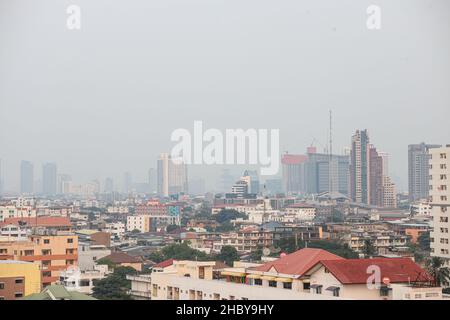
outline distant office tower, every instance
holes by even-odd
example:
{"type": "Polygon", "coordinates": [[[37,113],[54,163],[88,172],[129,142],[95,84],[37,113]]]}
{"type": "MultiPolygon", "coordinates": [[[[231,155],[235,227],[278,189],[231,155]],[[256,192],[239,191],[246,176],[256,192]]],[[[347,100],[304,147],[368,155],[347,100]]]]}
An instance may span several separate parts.
{"type": "Polygon", "coordinates": [[[259,194],[260,190],[260,185],[258,173],[256,170],[245,170],[241,179],[247,181],[249,188],[248,187],[248,192],[254,194],[259,194]]]}
{"type": "Polygon", "coordinates": [[[22,194],[32,194],[33,192],[34,176],[34,168],[32,163],[28,161],[23,160],[21,163],[21,168],[20,170],[21,174],[21,178],[20,189],[22,194]]]}
{"type": "Polygon", "coordinates": [[[383,164],[383,158],[379,154],[376,148],[372,144],[369,148],[369,176],[370,204],[378,207],[383,207],[384,200],[383,196],[384,191],[383,164]]]}
{"type": "Polygon", "coordinates": [[[246,197],[249,192],[248,193],[249,186],[247,181],[243,180],[238,180],[232,187],[231,194],[232,194],[237,198],[241,199],[246,197]]]}
{"type": "Polygon", "coordinates": [[[429,190],[429,150],[433,148],[438,148],[442,146],[438,145],[431,145],[423,143],[419,144],[412,144],[408,146],[408,176],[409,196],[409,200],[412,202],[419,200],[428,198],[429,190]]]}
{"type": "Polygon", "coordinates": [[[445,147],[437,148],[429,148],[429,198],[431,209],[433,231],[430,233],[431,255],[437,257],[444,258],[448,268],[450,260],[450,235],[449,231],[450,227],[449,215],[450,211],[450,187],[449,183],[450,177],[450,144],[445,147]]]}
{"type": "Polygon", "coordinates": [[[43,177],[42,184],[43,188],[42,190],[44,195],[55,195],[57,192],[57,168],[56,163],[45,163],[43,166],[43,177]]]}
{"type": "Polygon", "coordinates": [[[128,193],[132,191],[132,186],[133,182],[132,180],[132,176],[130,172],[125,172],[124,174],[123,187],[123,191],[124,193],[128,193]]]}
{"type": "Polygon", "coordinates": [[[154,168],[150,168],[148,171],[148,187],[150,191],[150,193],[154,193],[157,191],[156,188],[157,181],[156,172],[154,168]]]}
{"type": "Polygon", "coordinates": [[[107,177],[105,180],[104,187],[104,192],[106,193],[110,193],[114,192],[114,182],[112,178],[111,177],[107,177]]]}
{"type": "Polygon", "coordinates": [[[357,130],[355,134],[352,137],[352,144],[350,162],[350,194],[353,201],[359,203],[370,204],[370,172],[369,174],[370,166],[370,157],[369,138],[367,130],[357,130]]]}
{"type": "Polygon", "coordinates": [[[316,149],[309,147],[307,153],[308,159],[305,163],[305,182],[306,192],[310,194],[317,194],[325,192],[338,192],[345,195],[349,194],[348,186],[349,184],[348,180],[349,172],[349,156],[337,155],[332,155],[321,153],[315,153],[316,149]],[[330,163],[330,158],[331,160],[331,166],[330,163]]]}
{"type": "Polygon", "coordinates": [[[68,182],[72,181],[72,179],[70,175],[66,174],[59,174],[58,177],[58,191],[57,189],[58,194],[64,194],[68,192],[67,187],[66,187],[68,182]]]}
{"type": "Polygon", "coordinates": [[[382,206],[388,208],[396,208],[397,206],[397,194],[396,190],[395,185],[391,180],[389,176],[383,176],[383,199],[382,206]]]}
{"type": "Polygon", "coordinates": [[[307,160],[307,156],[303,155],[286,154],[283,155],[281,160],[282,166],[282,170],[283,188],[286,193],[302,193],[305,191],[304,180],[304,164],[307,160]]]}
{"type": "Polygon", "coordinates": [[[181,162],[179,164],[179,159],[173,160],[170,155],[166,153],[162,153],[159,157],[157,162],[158,188],[158,194],[166,196],[182,193],[187,193],[188,189],[187,168],[185,164],[181,162]]]}

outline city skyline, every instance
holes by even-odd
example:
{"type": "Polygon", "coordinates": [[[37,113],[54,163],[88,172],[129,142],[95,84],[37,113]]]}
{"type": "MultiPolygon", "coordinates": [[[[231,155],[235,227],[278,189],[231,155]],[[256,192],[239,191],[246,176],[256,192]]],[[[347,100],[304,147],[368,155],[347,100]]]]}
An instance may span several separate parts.
{"type": "MultiPolygon", "coordinates": [[[[434,1],[432,6],[422,1],[400,1],[401,5],[383,0],[378,3],[387,14],[381,30],[367,30],[367,4],[349,2],[343,7],[331,1],[301,3],[286,1],[275,13],[270,2],[251,0],[239,6],[239,15],[235,17],[236,3],[211,4],[195,0],[202,13],[179,0],[170,0],[170,9],[161,9],[158,3],[138,0],[133,7],[124,7],[120,1],[109,1],[106,17],[103,6],[95,2],[84,4],[82,30],[71,32],[65,25],[66,11],[48,0],[30,4],[22,1],[2,1],[0,39],[8,48],[0,58],[1,119],[20,119],[20,121],[6,121],[0,128],[1,145],[0,156],[6,169],[6,184],[17,191],[18,169],[21,160],[30,160],[37,166],[48,161],[59,163],[59,172],[68,173],[82,181],[111,176],[119,177],[128,170],[142,181],[148,169],[153,167],[158,154],[171,148],[170,135],[173,130],[190,126],[194,120],[201,120],[210,128],[280,128],[281,152],[300,153],[315,140],[319,150],[324,150],[328,140],[328,109],[333,110],[333,131],[334,151],[349,146],[349,137],[356,128],[367,128],[381,150],[391,154],[391,175],[401,190],[407,190],[407,145],[421,142],[445,144],[450,132],[446,119],[450,97],[445,84],[450,82],[449,39],[445,31],[449,23],[447,1],[434,1]],[[22,53],[31,45],[38,53],[25,57],[22,53]],[[45,18],[47,24],[34,23],[36,15],[45,18]],[[21,24],[8,12],[20,12],[21,24]],[[17,42],[14,35],[22,35],[26,41],[17,42]],[[47,68],[56,64],[63,68],[47,68]],[[437,43],[441,50],[432,50],[437,43]],[[99,35],[111,35],[98,40],[99,35]]],[[[221,171],[195,166],[189,169],[191,177],[206,176],[215,181],[221,171]]]]}

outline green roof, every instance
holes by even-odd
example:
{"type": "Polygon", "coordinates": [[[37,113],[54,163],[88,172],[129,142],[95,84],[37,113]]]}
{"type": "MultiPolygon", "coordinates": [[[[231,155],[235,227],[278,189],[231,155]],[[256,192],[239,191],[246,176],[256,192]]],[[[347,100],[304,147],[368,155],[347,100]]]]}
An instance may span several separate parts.
{"type": "Polygon", "coordinates": [[[47,287],[41,292],[29,295],[21,299],[24,300],[98,300],[90,296],[79,292],[67,290],[64,286],[60,285],[51,285],[47,287]]]}

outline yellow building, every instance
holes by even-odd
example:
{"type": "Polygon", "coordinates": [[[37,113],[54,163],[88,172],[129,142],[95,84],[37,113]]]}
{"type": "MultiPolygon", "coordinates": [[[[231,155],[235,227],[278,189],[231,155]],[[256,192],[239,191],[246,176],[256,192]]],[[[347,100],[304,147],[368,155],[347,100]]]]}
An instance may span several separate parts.
{"type": "Polygon", "coordinates": [[[11,260],[0,260],[0,300],[13,300],[32,294],[41,292],[41,273],[39,264],[35,263],[11,260]]]}
{"type": "Polygon", "coordinates": [[[61,271],[65,270],[70,266],[76,266],[78,262],[78,236],[70,234],[44,235],[35,235],[31,236],[26,240],[0,242],[0,261],[5,259],[32,262],[37,263],[40,267],[42,275],[41,276],[42,284],[44,287],[48,285],[53,284],[59,279],[59,275],[61,271]]]}

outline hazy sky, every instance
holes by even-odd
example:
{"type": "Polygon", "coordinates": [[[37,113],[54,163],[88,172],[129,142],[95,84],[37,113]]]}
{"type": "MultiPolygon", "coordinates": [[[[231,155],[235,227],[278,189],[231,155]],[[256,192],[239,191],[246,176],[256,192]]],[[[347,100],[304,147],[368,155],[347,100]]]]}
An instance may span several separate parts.
{"type": "MultiPolygon", "coordinates": [[[[334,150],[339,151],[350,144],[351,135],[358,128],[369,130],[371,141],[381,150],[389,153],[391,174],[403,190],[407,185],[407,145],[411,143],[450,143],[450,0],[161,0],[0,0],[0,152],[7,189],[18,189],[20,159],[33,160],[39,178],[42,162],[56,161],[59,173],[70,173],[75,180],[81,182],[96,178],[115,177],[117,184],[125,171],[131,171],[135,181],[144,180],[148,168],[155,167],[158,153],[171,150],[170,133],[177,128],[192,128],[194,120],[203,120],[205,127],[226,128],[280,128],[281,152],[302,153],[315,137],[319,151],[326,146],[329,108],[334,112],[334,150]],[[382,12],[382,30],[368,30],[366,9],[371,4],[380,5],[382,12]],[[81,30],[67,30],[67,8],[71,3],[81,7],[81,30]]],[[[209,186],[214,185],[218,169],[196,167],[189,170],[192,176],[209,178],[209,186]]]]}

